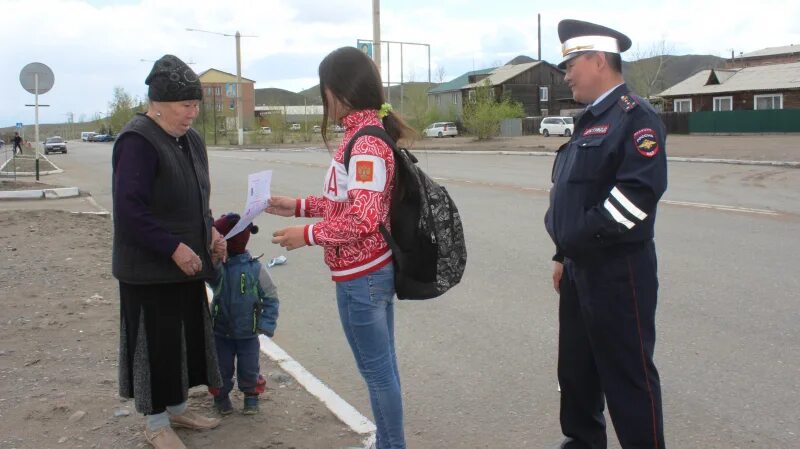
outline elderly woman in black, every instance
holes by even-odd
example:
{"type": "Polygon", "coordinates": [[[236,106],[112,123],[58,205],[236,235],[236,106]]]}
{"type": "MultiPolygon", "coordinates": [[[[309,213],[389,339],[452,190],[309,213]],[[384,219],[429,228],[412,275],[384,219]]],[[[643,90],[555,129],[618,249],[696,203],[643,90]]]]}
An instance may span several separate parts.
{"type": "Polygon", "coordinates": [[[170,426],[204,429],[216,428],[220,420],[203,416],[186,408],[188,389],[196,385],[221,386],[221,381],[218,369],[204,281],[212,275],[214,262],[225,257],[225,241],[212,226],[212,216],[209,206],[210,187],[206,149],[201,137],[191,126],[198,113],[202,92],[198,76],[176,56],[166,55],[155,63],[146,81],[150,103],[147,113],[136,115],[121,131],[113,149],[113,206],[114,227],[113,274],[119,280],[121,304],[119,370],[120,396],[135,399],[136,410],[147,416],[146,439],[157,449],[185,449],[184,445],[170,426]]]}

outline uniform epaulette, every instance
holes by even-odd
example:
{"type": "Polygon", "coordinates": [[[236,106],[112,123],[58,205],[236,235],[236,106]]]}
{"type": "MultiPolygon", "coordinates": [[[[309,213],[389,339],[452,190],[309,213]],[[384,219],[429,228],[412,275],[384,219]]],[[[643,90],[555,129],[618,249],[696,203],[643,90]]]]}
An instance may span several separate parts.
{"type": "Polygon", "coordinates": [[[636,99],[629,95],[622,95],[618,103],[621,108],[626,112],[630,111],[638,106],[636,99]]]}

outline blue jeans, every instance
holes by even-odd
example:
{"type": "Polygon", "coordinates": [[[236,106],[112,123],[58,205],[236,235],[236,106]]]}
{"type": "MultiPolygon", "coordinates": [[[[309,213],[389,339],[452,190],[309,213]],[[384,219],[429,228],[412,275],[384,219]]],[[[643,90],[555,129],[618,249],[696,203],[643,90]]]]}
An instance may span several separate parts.
{"type": "Polygon", "coordinates": [[[405,449],[401,387],[395,351],[393,305],[395,291],[393,266],[391,263],[385,267],[353,280],[337,282],[336,291],[340,317],[345,334],[355,358],[358,368],[368,387],[371,405],[377,429],[376,438],[377,449],[405,449]]]}
{"type": "Polygon", "coordinates": [[[238,389],[247,394],[257,394],[260,367],[259,366],[260,344],[257,336],[244,339],[231,339],[215,335],[215,340],[219,367],[223,382],[223,386],[219,390],[219,397],[225,397],[233,390],[233,377],[235,371],[238,389]]]}

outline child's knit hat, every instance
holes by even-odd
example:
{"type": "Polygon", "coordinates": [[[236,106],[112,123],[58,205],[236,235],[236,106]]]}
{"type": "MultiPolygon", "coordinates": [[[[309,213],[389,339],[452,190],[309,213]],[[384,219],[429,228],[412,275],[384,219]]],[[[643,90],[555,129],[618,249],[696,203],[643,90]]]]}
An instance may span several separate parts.
{"type": "MultiPolygon", "coordinates": [[[[251,234],[258,234],[258,226],[251,223],[242,231],[227,240],[227,250],[229,255],[233,256],[244,253],[251,234]]],[[[235,213],[228,213],[223,215],[214,222],[214,226],[224,237],[236,224],[240,219],[239,215],[235,213]]]]}

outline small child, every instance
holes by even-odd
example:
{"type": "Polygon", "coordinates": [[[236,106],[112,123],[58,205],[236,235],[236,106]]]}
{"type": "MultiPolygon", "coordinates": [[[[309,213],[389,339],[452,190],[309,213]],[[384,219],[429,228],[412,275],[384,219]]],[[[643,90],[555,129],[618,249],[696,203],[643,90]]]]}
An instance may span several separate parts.
{"type": "MultiPolygon", "coordinates": [[[[252,257],[246,248],[250,235],[258,233],[258,227],[251,224],[244,230],[227,240],[228,260],[218,265],[216,278],[210,284],[214,293],[211,312],[220,372],[223,380],[223,387],[210,389],[214,399],[214,405],[221,415],[231,414],[233,408],[229,395],[233,388],[234,364],[236,360],[235,371],[238,387],[245,395],[243,414],[255,414],[259,412],[258,395],[264,392],[266,382],[259,372],[259,359],[260,345],[258,337],[259,332],[272,337],[276,327],[279,305],[276,288],[267,270],[257,259],[252,257]]],[[[230,213],[222,216],[214,222],[214,227],[224,236],[241,220],[238,214],[230,213]]]]}

